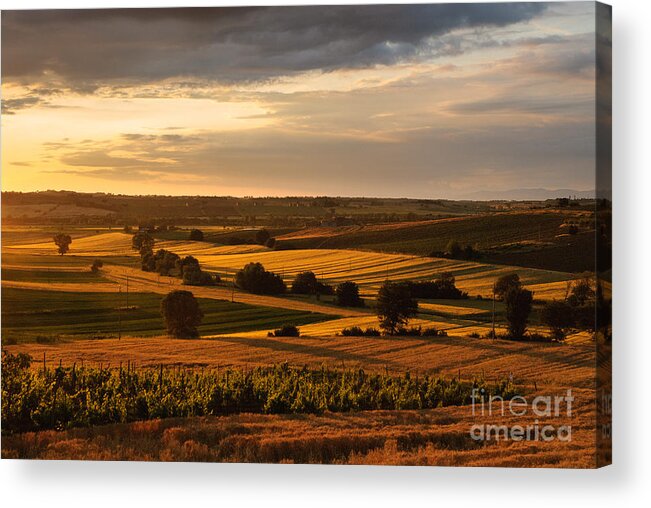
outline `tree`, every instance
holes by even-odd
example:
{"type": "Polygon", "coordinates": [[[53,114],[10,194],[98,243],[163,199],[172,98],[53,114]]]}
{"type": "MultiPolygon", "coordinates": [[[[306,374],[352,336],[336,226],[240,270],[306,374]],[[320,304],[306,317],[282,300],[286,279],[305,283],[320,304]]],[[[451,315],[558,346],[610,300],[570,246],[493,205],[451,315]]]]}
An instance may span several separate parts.
{"type": "Polygon", "coordinates": [[[192,229],[189,236],[189,240],[194,241],[203,241],[204,239],[204,234],[201,230],[197,229],[192,229]]]}
{"type": "Polygon", "coordinates": [[[270,238],[266,241],[265,246],[271,249],[275,248],[276,244],[276,239],[274,238],[270,238]]]}
{"type": "Polygon", "coordinates": [[[161,311],[168,333],[174,337],[179,338],[197,338],[199,335],[197,327],[202,322],[203,314],[194,295],[190,291],[180,290],[175,290],[166,295],[161,302],[161,311]]]}
{"type": "Polygon", "coordinates": [[[196,265],[188,265],[184,270],[182,276],[183,280],[183,284],[187,285],[200,286],[206,286],[215,284],[215,280],[210,273],[203,271],[198,264],[196,265]]]}
{"type": "Polygon", "coordinates": [[[449,257],[454,258],[459,258],[462,253],[462,248],[458,241],[454,240],[450,240],[447,245],[446,248],[446,252],[449,257]]]}
{"type": "Polygon", "coordinates": [[[587,275],[575,281],[572,286],[571,293],[567,300],[573,306],[582,306],[589,302],[594,300],[596,294],[593,288],[593,282],[591,276],[587,275]]]}
{"type": "Polygon", "coordinates": [[[574,310],[571,305],[564,301],[555,301],[547,303],[542,310],[541,317],[542,321],[552,330],[553,337],[557,340],[564,340],[567,334],[568,329],[572,328],[575,322],[574,317],[574,310]]]}
{"type": "Polygon", "coordinates": [[[100,271],[98,270],[103,267],[103,261],[100,259],[95,259],[92,264],[91,267],[91,272],[95,274],[96,274],[100,271]]]}
{"type": "Polygon", "coordinates": [[[146,232],[137,232],[132,238],[132,249],[137,251],[142,255],[149,251],[153,251],[155,240],[146,232]]]}
{"type": "Polygon", "coordinates": [[[168,276],[176,274],[177,265],[180,261],[180,256],[170,251],[163,249],[159,249],[154,256],[155,260],[155,271],[161,275],[168,276]]]}
{"type": "Polygon", "coordinates": [[[141,250],[140,255],[141,253],[141,269],[147,272],[151,272],[155,271],[156,265],[156,260],[153,252],[150,248],[149,250],[141,250]]]}
{"type": "Polygon", "coordinates": [[[389,334],[394,335],[399,328],[407,325],[409,318],[416,314],[418,308],[418,304],[412,297],[408,288],[402,284],[392,283],[388,281],[382,285],[379,291],[377,299],[377,307],[378,317],[380,321],[380,328],[389,334]]]}
{"type": "Polygon", "coordinates": [[[256,294],[280,294],[286,292],[286,287],[281,277],[272,272],[266,271],[261,263],[248,263],[243,269],[237,272],[235,280],[237,286],[241,288],[256,294]]]}
{"type": "Polygon", "coordinates": [[[257,243],[261,245],[265,245],[266,243],[271,237],[270,233],[265,229],[261,229],[256,232],[255,239],[256,243],[257,243]]]}
{"type": "Polygon", "coordinates": [[[72,242],[71,236],[63,233],[57,233],[53,238],[54,243],[57,245],[59,254],[63,255],[69,251],[69,247],[72,242]]]}
{"type": "Polygon", "coordinates": [[[345,307],[360,307],[364,306],[364,301],[360,298],[358,285],[354,282],[350,281],[340,283],[336,288],[336,301],[337,305],[345,307]]]}
{"type": "Polygon", "coordinates": [[[521,283],[518,273],[513,273],[511,274],[507,274],[500,277],[495,281],[493,288],[494,293],[498,299],[504,299],[505,296],[509,289],[513,288],[517,289],[521,289],[521,283]]]}
{"type": "Polygon", "coordinates": [[[506,293],[504,299],[506,306],[506,317],[508,324],[508,328],[509,336],[513,338],[523,338],[525,334],[528,318],[531,311],[533,299],[533,295],[531,291],[522,288],[510,287],[506,293]]]}
{"type": "Polygon", "coordinates": [[[183,278],[187,269],[200,269],[200,265],[198,260],[194,257],[190,255],[179,259],[176,263],[176,268],[178,271],[180,276],[183,278]]]}
{"type": "Polygon", "coordinates": [[[297,294],[315,294],[317,290],[318,281],[314,273],[310,271],[306,271],[298,274],[292,283],[291,292],[297,294]]]}
{"type": "Polygon", "coordinates": [[[268,336],[273,337],[300,337],[300,329],[293,325],[289,324],[285,324],[280,328],[268,333],[268,336]]]}

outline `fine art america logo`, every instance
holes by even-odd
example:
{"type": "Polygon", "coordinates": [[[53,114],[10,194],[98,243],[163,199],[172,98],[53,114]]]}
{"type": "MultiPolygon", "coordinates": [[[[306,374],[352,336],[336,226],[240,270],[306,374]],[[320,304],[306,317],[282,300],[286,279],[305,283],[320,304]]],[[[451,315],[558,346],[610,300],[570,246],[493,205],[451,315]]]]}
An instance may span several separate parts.
{"type": "Polygon", "coordinates": [[[513,416],[517,417],[534,416],[533,424],[523,425],[490,424],[488,423],[476,424],[471,427],[470,434],[473,440],[480,441],[540,441],[571,441],[572,425],[555,425],[549,419],[565,416],[571,418],[573,401],[572,390],[568,389],[566,394],[552,396],[538,395],[529,402],[524,396],[516,396],[507,401],[499,396],[486,396],[484,389],[473,389],[472,398],[472,416],[491,417],[502,417],[513,416]]]}

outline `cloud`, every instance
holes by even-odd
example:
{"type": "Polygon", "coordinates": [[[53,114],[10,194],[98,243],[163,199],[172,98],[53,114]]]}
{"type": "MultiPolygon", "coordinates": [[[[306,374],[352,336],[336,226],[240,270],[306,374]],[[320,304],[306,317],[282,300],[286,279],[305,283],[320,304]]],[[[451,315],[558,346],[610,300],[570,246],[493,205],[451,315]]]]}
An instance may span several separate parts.
{"type": "Polygon", "coordinates": [[[2,115],[10,115],[15,114],[16,111],[34,106],[40,102],[40,98],[35,96],[30,96],[26,97],[22,97],[13,99],[2,99],[2,115]]]}
{"type": "MultiPolygon", "coordinates": [[[[488,27],[500,27],[532,19],[546,9],[546,3],[517,3],[513,4],[464,4],[231,8],[4,11],[2,19],[2,43],[3,79],[17,81],[49,76],[59,77],[75,90],[92,92],[99,82],[111,81],[137,83],[183,76],[206,78],[226,83],[264,80],[301,71],[367,67],[379,64],[390,64],[417,56],[421,52],[438,50],[432,40],[458,29],[488,27]]],[[[455,49],[437,47],[440,52],[455,49]]]]}

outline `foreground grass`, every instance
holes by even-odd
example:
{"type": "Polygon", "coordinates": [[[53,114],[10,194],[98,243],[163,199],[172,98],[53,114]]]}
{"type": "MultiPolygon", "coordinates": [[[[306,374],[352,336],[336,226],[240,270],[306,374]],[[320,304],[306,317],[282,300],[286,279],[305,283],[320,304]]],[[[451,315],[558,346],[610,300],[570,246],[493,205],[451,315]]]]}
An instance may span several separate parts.
{"type": "MultiPolygon", "coordinates": [[[[160,311],[161,296],[153,293],[130,293],[127,300],[127,293],[83,293],[37,290],[2,287],[2,325],[3,343],[33,341],[40,337],[72,336],[76,338],[91,337],[95,338],[118,337],[118,327],[123,335],[148,336],[162,335],[165,331],[160,311]]],[[[299,326],[324,320],[330,317],[315,313],[257,306],[211,299],[199,299],[200,306],[204,313],[203,323],[199,328],[201,335],[232,333],[277,327],[288,322],[299,326]]]]}
{"type": "MultiPolygon", "coordinates": [[[[573,433],[572,442],[476,442],[469,437],[469,429],[475,422],[469,406],[452,406],[428,410],[364,411],[349,413],[300,414],[284,415],[242,414],[217,417],[172,418],[58,431],[44,431],[2,436],[2,458],[73,460],[185,461],[220,462],[416,465],[514,467],[545,467],[586,468],[595,467],[595,434],[593,391],[576,391],[576,416],[572,419],[573,433]]],[[[501,424],[531,424],[533,417],[509,417],[494,420],[501,424]]],[[[568,424],[562,418],[554,424],[568,424]]]]}

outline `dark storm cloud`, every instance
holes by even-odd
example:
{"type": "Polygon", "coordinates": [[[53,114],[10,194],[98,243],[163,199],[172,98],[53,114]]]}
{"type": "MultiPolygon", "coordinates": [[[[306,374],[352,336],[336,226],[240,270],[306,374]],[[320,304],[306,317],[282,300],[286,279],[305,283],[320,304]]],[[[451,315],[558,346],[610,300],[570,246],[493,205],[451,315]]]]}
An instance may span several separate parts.
{"type": "Polygon", "coordinates": [[[447,34],[458,28],[498,27],[528,20],[540,14],[547,6],[540,3],[518,3],[514,4],[468,4],[230,8],[25,11],[4,11],[2,19],[2,72],[4,80],[31,80],[49,72],[59,76],[75,89],[92,91],[94,82],[110,80],[132,82],[143,82],[171,77],[191,76],[227,82],[246,80],[262,80],[305,70],[350,68],[392,63],[418,55],[425,40],[447,34]]]}

